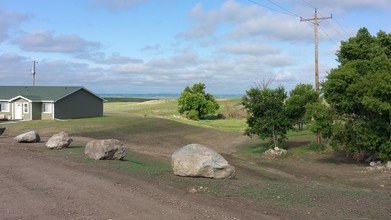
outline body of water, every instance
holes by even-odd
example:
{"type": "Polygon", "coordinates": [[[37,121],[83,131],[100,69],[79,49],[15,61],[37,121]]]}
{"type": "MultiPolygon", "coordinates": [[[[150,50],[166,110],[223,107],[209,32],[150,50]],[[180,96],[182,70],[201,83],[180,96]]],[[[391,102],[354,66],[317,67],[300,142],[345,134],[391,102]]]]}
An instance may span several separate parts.
{"type": "MultiPolygon", "coordinates": [[[[102,97],[123,98],[149,98],[154,99],[173,98],[177,98],[181,95],[179,94],[159,93],[161,94],[97,94],[102,97]]],[[[239,98],[243,96],[244,95],[236,94],[223,94],[221,95],[214,95],[215,98],[239,98]]]]}

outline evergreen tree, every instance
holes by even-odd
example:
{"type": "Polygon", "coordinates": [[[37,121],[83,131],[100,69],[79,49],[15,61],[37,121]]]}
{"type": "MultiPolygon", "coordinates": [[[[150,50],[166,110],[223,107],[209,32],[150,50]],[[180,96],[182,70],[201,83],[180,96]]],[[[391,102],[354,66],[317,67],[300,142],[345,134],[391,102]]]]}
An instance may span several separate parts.
{"type": "Polygon", "coordinates": [[[385,160],[391,160],[391,35],[381,31],[375,37],[370,35],[366,28],[362,28],[358,32],[356,36],[341,44],[341,48],[337,53],[338,60],[340,64],[338,68],[332,69],[325,82],[322,84],[324,96],[331,109],[334,114],[334,121],[331,138],[332,144],[337,148],[343,147],[347,153],[356,157],[360,161],[366,153],[377,153],[380,159],[385,160]]]}

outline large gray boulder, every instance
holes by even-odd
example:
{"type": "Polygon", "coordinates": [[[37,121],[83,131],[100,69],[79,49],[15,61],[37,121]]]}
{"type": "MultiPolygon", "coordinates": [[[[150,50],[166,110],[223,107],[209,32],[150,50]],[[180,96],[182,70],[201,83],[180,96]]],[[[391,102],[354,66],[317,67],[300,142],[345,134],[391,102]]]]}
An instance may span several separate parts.
{"type": "Polygon", "coordinates": [[[93,140],[87,143],[87,144],[84,151],[86,157],[92,159],[99,160],[103,160],[107,159],[109,160],[116,159],[120,160],[124,158],[126,155],[126,151],[123,145],[119,140],[113,139],[106,139],[104,140],[93,140]]]}
{"type": "Polygon", "coordinates": [[[41,140],[39,135],[38,132],[34,131],[31,131],[21,134],[13,139],[20,143],[33,143],[40,142],[40,140],[41,140]]]}
{"type": "Polygon", "coordinates": [[[69,146],[73,141],[73,139],[66,133],[62,131],[61,132],[54,135],[46,142],[46,146],[51,149],[60,149],[69,147],[69,146]]]}
{"type": "Polygon", "coordinates": [[[198,177],[219,178],[231,178],[235,177],[235,168],[226,161],[221,155],[207,147],[199,144],[190,144],[176,150],[172,155],[171,162],[174,174],[180,176],[198,177]]]}

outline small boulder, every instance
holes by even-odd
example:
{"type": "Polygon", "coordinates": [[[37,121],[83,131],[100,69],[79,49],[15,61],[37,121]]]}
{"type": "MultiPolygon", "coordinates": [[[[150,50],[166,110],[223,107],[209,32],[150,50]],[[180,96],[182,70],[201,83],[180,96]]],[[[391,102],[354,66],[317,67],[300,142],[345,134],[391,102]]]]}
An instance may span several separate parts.
{"type": "Polygon", "coordinates": [[[34,131],[31,131],[21,134],[13,139],[20,143],[33,143],[40,142],[40,140],[41,140],[39,135],[38,132],[34,131]]]}
{"type": "Polygon", "coordinates": [[[180,176],[198,177],[217,178],[231,178],[235,177],[235,168],[226,161],[221,155],[207,147],[199,144],[190,144],[178,149],[172,154],[171,161],[172,166],[174,174],[180,176]]]}
{"type": "Polygon", "coordinates": [[[87,143],[87,144],[85,148],[84,153],[87,158],[98,160],[105,160],[105,159],[109,160],[116,159],[120,160],[124,158],[126,155],[126,151],[123,145],[119,140],[113,139],[106,139],[104,140],[93,140],[87,143]]]}
{"type": "Polygon", "coordinates": [[[389,170],[391,170],[391,161],[388,161],[386,164],[386,168],[389,170]]]}
{"type": "Polygon", "coordinates": [[[58,133],[54,135],[47,141],[46,146],[51,149],[60,149],[69,147],[69,146],[73,141],[74,140],[70,138],[69,135],[62,131],[63,132],[58,133]]]}

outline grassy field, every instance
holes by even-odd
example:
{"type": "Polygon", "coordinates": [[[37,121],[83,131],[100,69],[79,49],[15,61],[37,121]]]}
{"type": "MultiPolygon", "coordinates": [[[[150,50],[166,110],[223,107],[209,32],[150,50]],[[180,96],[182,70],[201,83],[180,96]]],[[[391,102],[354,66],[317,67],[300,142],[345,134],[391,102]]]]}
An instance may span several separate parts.
{"type": "Polygon", "coordinates": [[[95,161],[83,158],[84,145],[78,145],[59,151],[47,150],[43,145],[40,150],[49,155],[104,169],[135,175],[182,189],[186,191],[194,187],[208,187],[204,193],[225,199],[237,199],[259,205],[262,210],[269,210],[273,213],[280,212],[302,216],[311,219],[387,219],[391,214],[389,203],[391,196],[391,177],[389,172],[367,172],[365,164],[356,164],[340,152],[334,152],[329,147],[323,148],[313,144],[316,137],[307,131],[290,132],[285,148],[289,151],[287,156],[282,158],[269,158],[262,155],[263,151],[269,147],[269,142],[243,137],[242,133],[246,125],[239,99],[219,99],[221,107],[218,113],[225,115],[226,119],[213,117],[200,121],[189,121],[177,113],[177,103],[175,99],[165,99],[163,100],[149,100],[141,102],[129,102],[125,100],[105,103],[105,117],[82,119],[51,121],[31,121],[7,124],[6,136],[13,136],[25,131],[36,130],[43,136],[49,136],[60,131],[65,131],[71,135],[92,138],[116,138],[128,144],[129,152],[124,161],[95,161]],[[170,154],[179,147],[194,142],[204,144],[219,151],[237,169],[237,178],[229,180],[219,180],[200,178],[183,178],[172,175],[170,163],[170,154]]]}
{"type": "Polygon", "coordinates": [[[143,102],[148,101],[155,100],[157,99],[145,98],[135,98],[119,97],[105,97],[103,98],[107,101],[105,102],[143,102]]]}
{"type": "Polygon", "coordinates": [[[240,108],[240,99],[236,98],[234,99],[219,99],[220,109],[216,114],[222,114],[228,116],[230,114],[237,117],[229,117],[224,120],[216,117],[209,117],[205,120],[196,121],[188,120],[179,114],[177,110],[178,108],[176,99],[170,99],[154,100],[138,103],[131,102],[113,103],[106,103],[105,109],[106,115],[129,115],[147,117],[157,117],[164,118],[192,125],[213,128],[225,131],[243,131],[246,125],[243,111],[240,108]]]}

